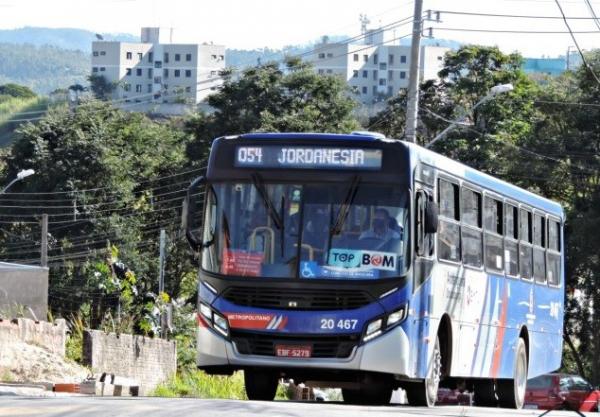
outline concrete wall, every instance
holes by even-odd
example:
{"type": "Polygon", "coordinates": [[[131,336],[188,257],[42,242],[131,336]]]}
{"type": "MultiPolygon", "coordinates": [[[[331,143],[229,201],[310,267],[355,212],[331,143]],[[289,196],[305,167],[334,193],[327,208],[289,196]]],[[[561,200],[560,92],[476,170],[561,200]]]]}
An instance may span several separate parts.
{"type": "Polygon", "coordinates": [[[94,373],[108,373],[135,380],[140,384],[140,395],[147,395],[160,383],[174,375],[176,371],[176,345],[175,341],[169,341],[125,334],[106,333],[95,330],[86,330],[84,334],[83,358],[84,364],[90,366],[94,373]]]}
{"type": "Polygon", "coordinates": [[[0,355],[17,342],[23,342],[37,345],[64,357],[65,353],[66,331],[66,322],[61,319],[57,320],[55,324],[42,321],[38,322],[28,319],[21,318],[12,320],[0,320],[0,355]]]}
{"type": "Polygon", "coordinates": [[[0,263],[0,317],[13,317],[22,312],[28,317],[38,320],[45,320],[47,316],[48,294],[48,269],[45,268],[6,263],[0,263]]]}

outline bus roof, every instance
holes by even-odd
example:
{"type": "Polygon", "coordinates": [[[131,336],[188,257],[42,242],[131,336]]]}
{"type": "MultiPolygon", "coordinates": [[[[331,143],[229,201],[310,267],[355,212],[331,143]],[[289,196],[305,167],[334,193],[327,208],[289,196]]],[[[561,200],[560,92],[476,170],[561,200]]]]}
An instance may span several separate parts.
{"type": "Polygon", "coordinates": [[[390,141],[390,139],[382,138],[381,134],[368,132],[354,132],[350,134],[314,133],[255,133],[243,134],[235,137],[252,140],[254,139],[267,140],[269,139],[278,140],[290,139],[295,140],[328,140],[351,141],[390,141]]]}

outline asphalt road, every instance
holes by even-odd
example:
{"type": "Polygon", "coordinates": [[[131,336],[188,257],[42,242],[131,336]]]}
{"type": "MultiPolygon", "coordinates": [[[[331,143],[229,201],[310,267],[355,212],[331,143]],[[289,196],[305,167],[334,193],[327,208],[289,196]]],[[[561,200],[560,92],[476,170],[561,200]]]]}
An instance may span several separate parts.
{"type": "MultiPolygon", "coordinates": [[[[452,406],[437,407],[430,409],[398,405],[382,407],[372,407],[352,406],[339,403],[313,403],[284,401],[278,402],[264,402],[219,400],[113,397],[56,397],[38,398],[16,397],[0,397],[0,416],[21,417],[64,417],[68,416],[89,417],[135,416],[144,417],[164,416],[207,417],[247,417],[251,416],[274,417],[414,417],[422,416],[469,417],[519,416],[528,417],[539,416],[543,412],[536,410],[523,410],[519,411],[487,408],[452,406]]],[[[572,412],[554,411],[548,417],[570,417],[578,415],[572,412]]],[[[591,413],[587,416],[599,417],[599,413],[591,413]]]]}

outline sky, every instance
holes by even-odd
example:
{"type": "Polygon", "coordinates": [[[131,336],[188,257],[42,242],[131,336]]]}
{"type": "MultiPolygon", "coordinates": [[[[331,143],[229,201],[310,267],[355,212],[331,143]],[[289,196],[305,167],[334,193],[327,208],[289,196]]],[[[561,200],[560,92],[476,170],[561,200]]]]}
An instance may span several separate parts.
{"type": "MultiPolygon", "coordinates": [[[[103,33],[125,33],[138,34],[141,26],[173,27],[175,32],[175,42],[214,42],[232,48],[252,49],[265,47],[280,48],[286,45],[303,44],[315,41],[323,35],[343,35],[354,36],[360,34],[359,15],[366,14],[371,22],[369,27],[373,28],[411,16],[413,12],[413,1],[404,0],[197,0],[0,0],[0,30],[28,26],[81,28],[103,33]]],[[[505,52],[518,51],[529,57],[553,56],[564,55],[574,42],[566,31],[565,23],[559,19],[524,19],[442,14],[442,23],[425,22],[425,28],[432,27],[434,37],[464,42],[498,46],[505,52]],[[566,32],[554,34],[465,32],[469,29],[566,32]],[[461,29],[461,31],[450,31],[443,28],[461,29]]],[[[554,0],[424,0],[424,9],[485,13],[514,14],[559,17],[560,13],[554,0]]],[[[588,18],[569,21],[573,31],[587,31],[593,33],[575,33],[576,39],[583,50],[600,46],[600,22],[595,23],[584,0],[559,0],[567,16],[588,18]]],[[[395,28],[396,36],[408,35],[411,31],[410,24],[395,28]]],[[[591,0],[592,6],[600,18],[600,0],[591,0]]]]}

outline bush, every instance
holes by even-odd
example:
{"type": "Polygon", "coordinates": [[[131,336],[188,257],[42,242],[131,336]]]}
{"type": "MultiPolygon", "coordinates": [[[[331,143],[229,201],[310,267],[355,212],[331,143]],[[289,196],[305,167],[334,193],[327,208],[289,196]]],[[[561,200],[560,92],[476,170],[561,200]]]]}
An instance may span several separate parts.
{"type": "Polygon", "coordinates": [[[35,98],[36,95],[30,88],[16,84],[8,83],[9,84],[0,85],[0,95],[6,95],[11,96],[17,98],[35,98]]]}

